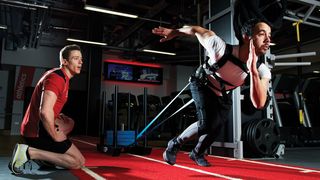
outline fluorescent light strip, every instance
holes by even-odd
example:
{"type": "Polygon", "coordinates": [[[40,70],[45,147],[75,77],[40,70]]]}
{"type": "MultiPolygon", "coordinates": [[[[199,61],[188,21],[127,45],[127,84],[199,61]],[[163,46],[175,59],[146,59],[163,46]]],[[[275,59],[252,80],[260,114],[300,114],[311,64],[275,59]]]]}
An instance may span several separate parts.
{"type": "Polygon", "coordinates": [[[67,38],[68,41],[78,42],[82,43],[93,44],[98,45],[105,46],[108,44],[104,43],[91,41],[82,40],[78,39],[67,38]]]}
{"type": "MultiPolygon", "coordinates": [[[[19,1],[5,0],[1,0],[2,2],[13,4],[20,6],[22,6],[23,9],[23,6],[38,8],[48,9],[48,6],[42,5],[33,4],[21,2],[19,1]]],[[[6,5],[8,4],[4,4],[6,5]]],[[[9,4],[8,5],[10,6],[9,4]]]]}
{"type": "Polygon", "coordinates": [[[7,26],[3,25],[0,25],[0,29],[7,29],[7,26]]]}
{"type": "Polygon", "coordinates": [[[88,10],[93,11],[104,13],[109,14],[120,16],[123,16],[131,18],[138,18],[138,16],[136,15],[124,13],[115,11],[113,11],[102,8],[90,5],[85,5],[84,9],[88,10]]]}
{"type": "Polygon", "coordinates": [[[311,64],[311,62],[278,62],[273,65],[277,66],[310,66],[311,64]]]}
{"type": "Polygon", "coordinates": [[[155,53],[168,55],[172,55],[173,56],[177,54],[175,53],[166,52],[153,50],[146,49],[141,50],[145,52],[155,53]]]}

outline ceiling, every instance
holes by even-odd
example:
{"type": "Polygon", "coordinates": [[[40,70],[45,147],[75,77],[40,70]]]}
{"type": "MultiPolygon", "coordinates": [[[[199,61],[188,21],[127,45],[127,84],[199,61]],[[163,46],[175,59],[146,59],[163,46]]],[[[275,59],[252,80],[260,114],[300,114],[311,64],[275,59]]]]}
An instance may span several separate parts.
{"type": "MultiPolygon", "coordinates": [[[[201,24],[202,18],[197,18],[208,14],[208,0],[103,0],[0,0],[0,25],[7,28],[0,30],[1,35],[6,39],[4,47],[8,50],[15,50],[18,48],[37,48],[40,46],[61,47],[67,43],[65,38],[73,38],[89,40],[93,32],[94,35],[97,26],[92,26],[92,22],[99,22],[102,29],[101,41],[109,44],[104,48],[111,54],[115,54],[123,58],[134,59],[145,62],[150,61],[164,63],[187,65],[193,65],[198,64],[199,58],[199,46],[195,38],[177,38],[171,41],[164,43],[159,43],[159,37],[151,34],[151,29],[158,26],[173,27],[180,27],[185,24],[201,24]],[[92,12],[84,9],[85,4],[93,5],[116,11],[139,15],[139,18],[135,19],[92,12]],[[141,52],[139,51],[144,48],[173,52],[177,54],[176,56],[160,55],[141,52]]],[[[300,32],[303,43],[320,39],[320,0],[288,0],[288,8],[282,28],[273,37],[274,41],[277,45],[271,49],[275,52],[281,52],[284,48],[296,46],[296,33],[292,23],[300,18],[304,21],[300,26],[300,32]]]]}

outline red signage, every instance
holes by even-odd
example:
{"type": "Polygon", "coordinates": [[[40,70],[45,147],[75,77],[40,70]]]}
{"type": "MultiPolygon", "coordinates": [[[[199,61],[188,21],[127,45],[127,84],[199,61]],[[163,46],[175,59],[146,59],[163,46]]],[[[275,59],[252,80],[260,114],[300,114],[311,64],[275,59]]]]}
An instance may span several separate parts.
{"type": "Polygon", "coordinates": [[[14,100],[24,100],[24,97],[25,87],[31,86],[32,84],[34,73],[36,68],[32,67],[21,66],[20,69],[18,77],[16,83],[14,93],[14,100]]]}

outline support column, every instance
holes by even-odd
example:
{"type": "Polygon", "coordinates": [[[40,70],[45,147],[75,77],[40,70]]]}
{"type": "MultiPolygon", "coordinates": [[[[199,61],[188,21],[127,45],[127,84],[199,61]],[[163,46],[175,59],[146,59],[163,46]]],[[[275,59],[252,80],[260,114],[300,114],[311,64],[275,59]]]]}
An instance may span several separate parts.
{"type": "MultiPolygon", "coordinates": [[[[87,106],[86,129],[86,135],[98,136],[99,128],[99,113],[100,115],[99,108],[101,85],[102,61],[102,48],[98,46],[88,46],[88,52],[89,56],[88,60],[88,83],[87,88],[88,86],[87,106]]],[[[91,13],[89,19],[90,31],[88,35],[88,39],[94,41],[102,41],[103,37],[103,26],[101,22],[101,15],[95,13],[91,13]]]]}
{"type": "MultiPolygon", "coordinates": [[[[243,147],[241,139],[241,114],[240,91],[240,86],[233,91],[232,99],[233,101],[232,112],[230,115],[230,121],[226,125],[226,127],[217,139],[217,141],[221,140],[223,142],[214,142],[211,147],[223,147],[227,150],[233,150],[231,154],[228,153],[231,151],[227,151],[227,155],[228,154],[238,159],[243,159],[243,147]]],[[[208,25],[208,27],[214,29],[215,32],[229,44],[236,44],[237,40],[235,37],[233,29],[233,23],[234,4],[235,0],[223,1],[214,0],[210,0],[209,15],[210,16],[204,23],[204,25],[208,25]]]]}

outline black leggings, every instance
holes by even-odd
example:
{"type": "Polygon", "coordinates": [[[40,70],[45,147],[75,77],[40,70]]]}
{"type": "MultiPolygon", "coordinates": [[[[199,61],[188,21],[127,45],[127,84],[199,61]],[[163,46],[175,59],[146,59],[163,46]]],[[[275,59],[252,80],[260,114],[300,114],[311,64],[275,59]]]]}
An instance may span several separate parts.
{"type": "Polygon", "coordinates": [[[219,134],[224,125],[228,118],[232,103],[231,92],[225,97],[221,97],[216,95],[209,87],[204,85],[198,81],[194,77],[191,80],[190,88],[194,101],[196,108],[198,121],[192,124],[180,134],[178,138],[181,143],[194,139],[198,137],[198,142],[194,150],[200,154],[204,152],[214,141],[219,134]]]}

